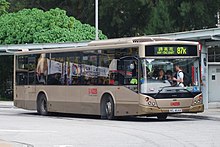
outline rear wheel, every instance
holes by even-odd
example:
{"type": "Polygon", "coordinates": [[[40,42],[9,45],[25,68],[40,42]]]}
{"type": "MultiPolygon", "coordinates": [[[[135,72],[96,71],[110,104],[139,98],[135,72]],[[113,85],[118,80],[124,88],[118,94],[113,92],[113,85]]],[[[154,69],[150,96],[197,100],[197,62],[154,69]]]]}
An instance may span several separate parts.
{"type": "Polygon", "coordinates": [[[169,114],[158,114],[157,116],[158,120],[166,120],[168,115],[169,114]]]}
{"type": "Polygon", "coordinates": [[[37,101],[37,112],[41,115],[48,115],[47,104],[47,99],[45,95],[46,94],[40,94],[37,101]]]}
{"type": "Polygon", "coordinates": [[[103,99],[101,103],[101,119],[107,119],[111,120],[114,119],[114,103],[112,97],[109,95],[105,95],[107,96],[103,97],[103,99]]]}

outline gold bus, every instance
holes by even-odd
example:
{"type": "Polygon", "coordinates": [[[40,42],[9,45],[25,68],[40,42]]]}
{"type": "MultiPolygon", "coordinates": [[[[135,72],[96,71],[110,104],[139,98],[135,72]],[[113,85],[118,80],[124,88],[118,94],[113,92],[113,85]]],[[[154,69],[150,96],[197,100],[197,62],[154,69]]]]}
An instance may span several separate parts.
{"type": "Polygon", "coordinates": [[[14,105],[17,107],[31,110],[35,110],[42,115],[46,115],[50,112],[71,113],[81,114],[98,115],[106,119],[113,119],[118,116],[157,116],[158,119],[162,120],[166,119],[169,114],[180,113],[194,113],[203,112],[204,108],[201,88],[200,55],[199,43],[186,41],[177,41],[165,38],[149,37],[134,37],[132,38],[125,38],[96,41],[90,41],[87,45],[73,48],[65,48],[49,49],[34,51],[24,51],[15,54],[14,89],[14,105]],[[181,86],[172,79],[175,77],[175,65],[179,65],[184,75],[182,85],[181,86]]]}

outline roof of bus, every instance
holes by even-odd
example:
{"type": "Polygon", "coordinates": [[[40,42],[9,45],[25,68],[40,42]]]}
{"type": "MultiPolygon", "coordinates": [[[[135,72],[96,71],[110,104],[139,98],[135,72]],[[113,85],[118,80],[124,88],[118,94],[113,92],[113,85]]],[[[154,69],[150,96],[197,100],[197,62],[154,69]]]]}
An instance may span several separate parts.
{"type": "MultiPolygon", "coordinates": [[[[83,50],[89,50],[109,48],[114,47],[117,45],[117,48],[124,47],[132,47],[137,46],[140,44],[154,44],[161,43],[165,44],[170,43],[175,43],[179,42],[187,44],[189,43],[193,43],[194,42],[182,41],[176,41],[172,39],[160,37],[129,37],[125,38],[121,38],[102,40],[94,41],[83,43],[68,43],[68,45],[64,44],[66,43],[61,44],[57,44],[60,46],[56,46],[56,44],[38,44],[40,45],[33,44],[29,46],[25,44],[23,49],[21,45],[18,45],[17,49],[15,45],[14,44],[12,49],[9,44],[7,47],[5,50],[6,53],[19,54],[27,54],[36,53],[49,52],[47,51],[54,52],[60,52],[60,49],[62,49],[62,51],[69,51],[73,49],[76,51],[83,50]]],[[[0,46],[0,50],[1,49],[4,47],[0,46]]]]}
{"type": "Polygon", "coordinates": [[[147,42],[162,41],[169,41],[173,40],[173,39],[162,37],[149,37],[143,36],[141,37],[135,37],[119,38],[112,39],[102,40],[92,41],[87,45],[92,46],[107,45],[125,44],[130,43],[138,43],[147,42]]]}

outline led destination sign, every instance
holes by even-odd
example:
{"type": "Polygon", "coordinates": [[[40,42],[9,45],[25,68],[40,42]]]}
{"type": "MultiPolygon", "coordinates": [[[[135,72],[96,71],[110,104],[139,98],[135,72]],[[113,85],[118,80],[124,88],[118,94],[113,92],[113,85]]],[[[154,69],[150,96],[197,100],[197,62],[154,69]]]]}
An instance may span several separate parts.
{"type": "Polygon", "coordinates": [[[197,46],[195,45],[157,45],[153,46],[146,46],[145,53],[146,56],[196,56],[198,55],[197,51],[198,53],[197,46]]]}
{"type": "Polygon", "coordinates": [[[154,51],[155,55],[186,55],[188,50],[188,48],[184,47],[154,47],[154,51]]]}

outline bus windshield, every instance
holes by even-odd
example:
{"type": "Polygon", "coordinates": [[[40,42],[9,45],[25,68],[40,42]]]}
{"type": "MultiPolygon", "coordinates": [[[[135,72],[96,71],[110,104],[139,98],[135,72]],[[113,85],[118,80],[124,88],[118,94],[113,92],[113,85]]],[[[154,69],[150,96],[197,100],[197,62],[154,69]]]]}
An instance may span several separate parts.
{"type": "Polygon", "coordinates": [[[141,59],[141,65],[142,63],[141,70],[140,78],[141,82],[141,93],[157,93],[165,88],[166,90],[177,89],[181,90],[182,89],[186,92],[196,92],[200,91],[200,76],[199,59],[197,58],[181,58],[175,59],[177,58],[156,59],[150,59],[144,58],[146,59],[141,59]],[[178,82],[174,79],[180,79],[178,76],[180,72],[183,76],[182,77],[183,82],[178,82]],[[177,65],[179,68],[178,70],[176,67],[177,65]]]}

